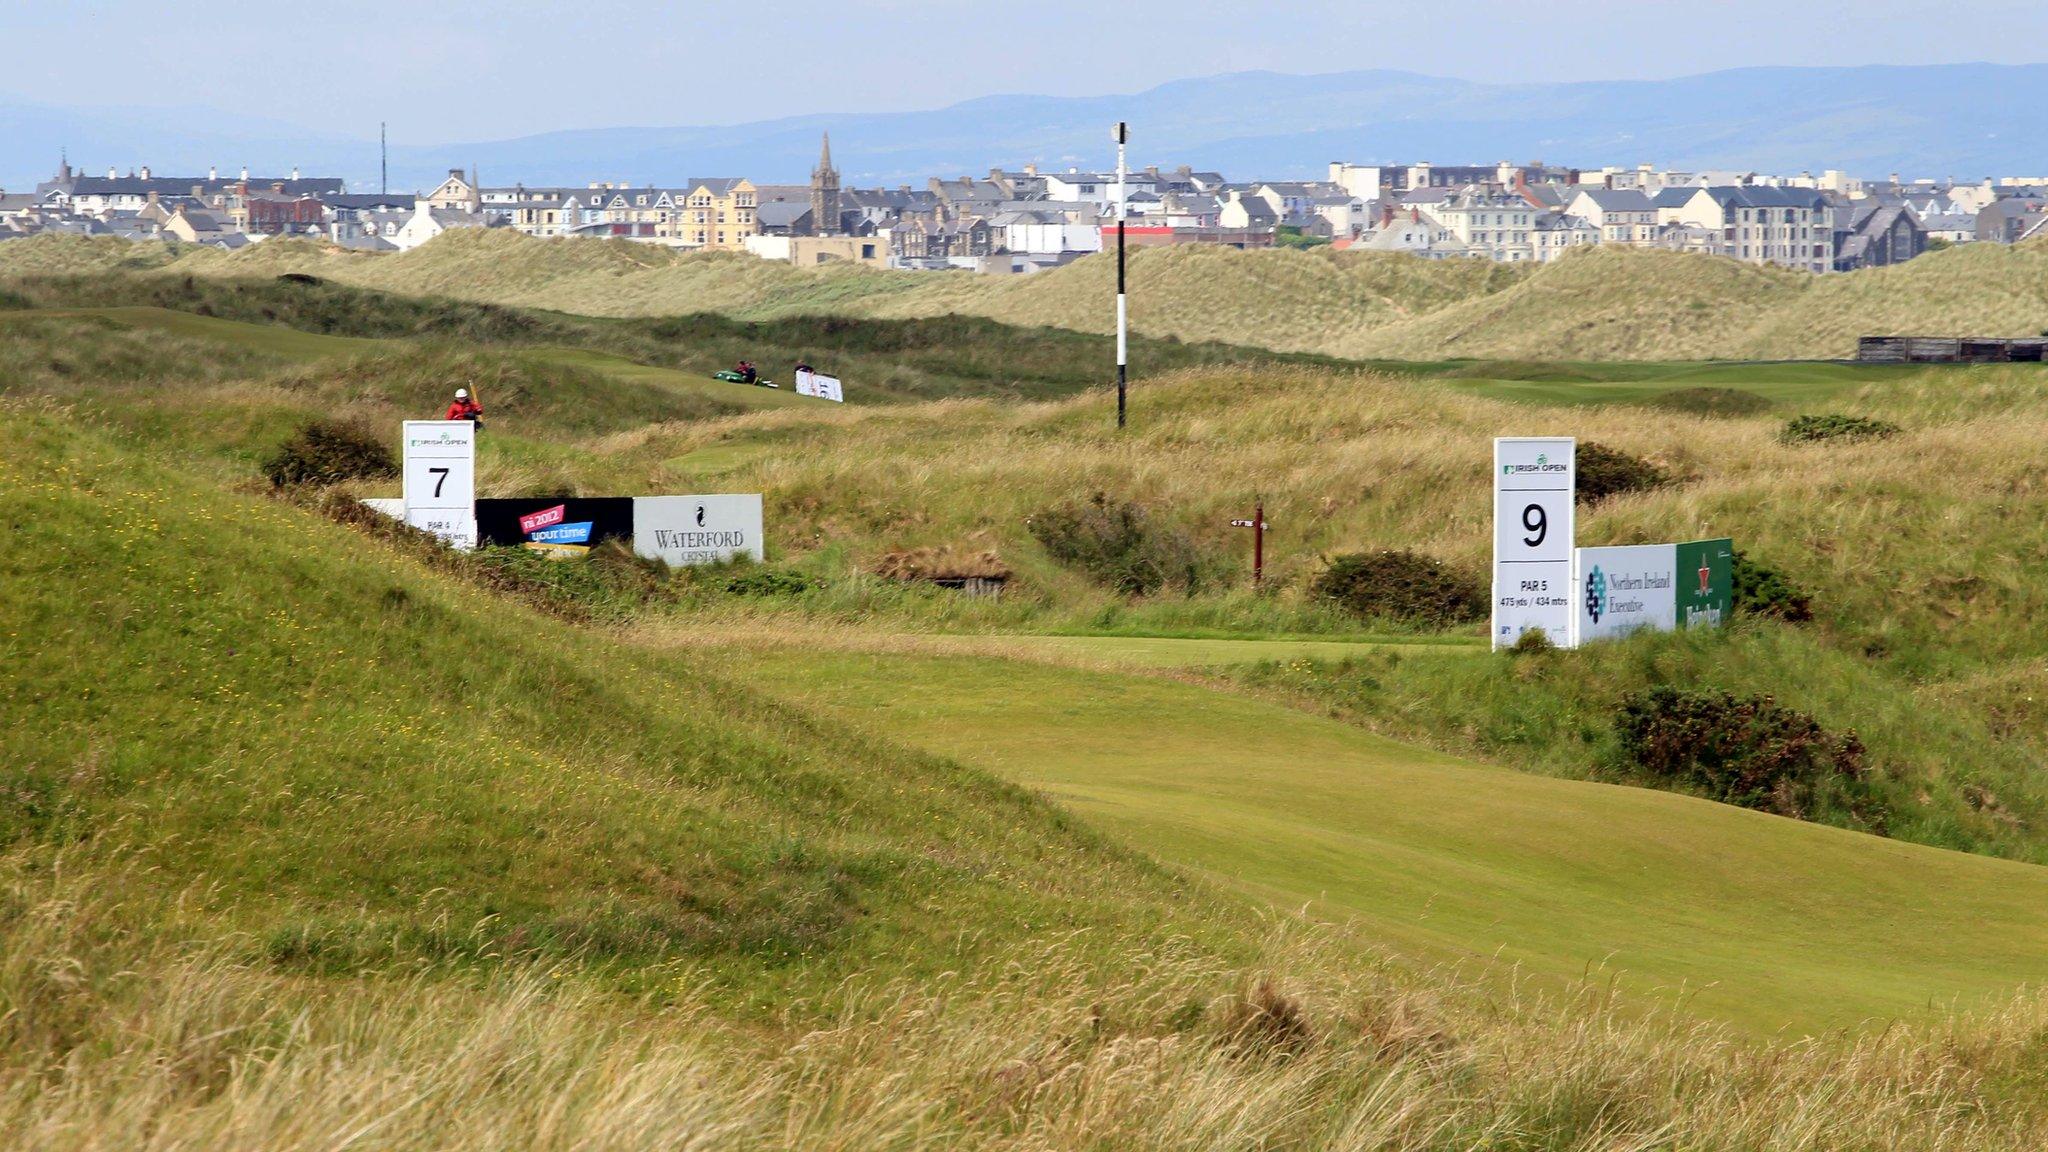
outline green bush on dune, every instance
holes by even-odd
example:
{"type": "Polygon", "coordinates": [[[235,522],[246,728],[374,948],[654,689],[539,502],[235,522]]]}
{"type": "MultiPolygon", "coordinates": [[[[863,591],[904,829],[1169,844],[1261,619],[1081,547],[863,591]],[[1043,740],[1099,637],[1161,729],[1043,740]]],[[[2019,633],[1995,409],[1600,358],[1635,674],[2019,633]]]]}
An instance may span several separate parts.
{"type": "Polygon", "coordinates": [[[1359,618],[1388,620],[1434,627],[1446,627],[1480,619],[1486,610],[1485,595],[1478,582],[1426,555],[1406,550],[1339,555],[1310,584],[1313,597],[1335,603],[1359,618]]]}
{"type": "Polygon", "coordinates": [[[1734,549],[1732,562],[1733,606],[1737,612],[1774,618],[1794,623],[1810,621],[1812,617],[1810,594],[1795,585],[1775,569],[1754,560],[1740,549],[1734,549]]]}
{"type": "Polygon", "coordinates": [[[1124,595],[1142,596],[1168,589],[1194,593],[1203,585],[1207,564],[1189,535],[1138,503],[1098,492],[1087,500],[1066,503],[1040,512],[1029,519],[1028,530],[1053,559],[1087,573],[1092,579],[1124,595]]]}
{"type": "Polygon", "coordinates": [[[364,422],[326,419],[311,420],[262,462],[262,472],[275,488],[303,485],[327,485],[355,479],[382,479],[398,476],[399,466],[384,438],[364,422]]]}
{"type": "Polygon", "coordinates": [[[1854,732],[1831,733],[1808,714],[1777,705],[1770,696],[1738,697],[1727,692],[1682,690],[1660,685],[1624,698],[1616,717],[1616,733],[1631,764],[1660,783],[1678,785],[1715,800],[1799,819],[1812,819],[1823,809],[1849,813],[1867,830],[1883,833],[1883,817],[1864,782],[1867,771],[1864,745],[1854,732]]]}
{"type": "Polygon", "coordinates": [[[1582,506],[1590,506],[1615,495],[1652,490],[1670,485],[1674,479],[1669,471],[1650,460],[1597,442],[1588,441],[1578,444],[1576,451],[1576,500],[1582,506]]]}
{"type": "Polygon", "coordinates": [[[1889,438],[1900,433],[1903,428],[1892,422],[1874,418],[1843,414],[1806,414],[1794,418],[1786,424],[1779,437],[1786,443],[1810,443],[1826,441],[1856,441],[1889,438]]]}

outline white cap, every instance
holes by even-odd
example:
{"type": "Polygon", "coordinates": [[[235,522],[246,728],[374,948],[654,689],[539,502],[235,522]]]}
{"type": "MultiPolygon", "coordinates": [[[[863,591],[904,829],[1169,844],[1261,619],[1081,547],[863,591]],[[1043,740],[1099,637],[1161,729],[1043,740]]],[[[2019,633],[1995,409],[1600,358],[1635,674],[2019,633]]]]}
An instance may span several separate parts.
{"type": "Polygon", "coordinates": [[[458,388],[455,393],[455,397],[458,399],[464,399],[468,397],[468,393],[466,389],[458,388]]]}

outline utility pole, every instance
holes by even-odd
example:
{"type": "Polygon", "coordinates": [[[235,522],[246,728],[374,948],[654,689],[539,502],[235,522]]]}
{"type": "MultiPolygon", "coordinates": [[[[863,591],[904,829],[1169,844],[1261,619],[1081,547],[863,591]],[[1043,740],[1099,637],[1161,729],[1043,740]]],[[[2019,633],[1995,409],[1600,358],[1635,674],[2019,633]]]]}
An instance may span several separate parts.
{"type": "Polygon", "coordinates": [[[1125,237],[1127,210],[1127,164],[1126,160],[1127,122],[1118,121],[1113,133],[1117,146],[1117,273],[1116,306],[1117,400],[1117,426],[1121,431],[1126,425],[1127,403],[1127,311],[1125,237]]]}

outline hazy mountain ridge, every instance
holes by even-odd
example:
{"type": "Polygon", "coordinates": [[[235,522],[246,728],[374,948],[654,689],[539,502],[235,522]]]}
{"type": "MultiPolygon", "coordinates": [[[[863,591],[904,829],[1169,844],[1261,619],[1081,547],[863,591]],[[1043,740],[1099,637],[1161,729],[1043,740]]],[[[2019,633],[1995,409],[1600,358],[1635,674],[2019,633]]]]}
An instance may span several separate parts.
{"type": "MultiPolygon", "coordinates": [[[[1112,161],[1107,125],[1120,118],[1133,122],[1134,163],[1187,163],[1242,178],[1315,176],[1327,161],[1485,163],[1511,158],[1581,166],[1649,162],[1673,166],[1794,171],[1832,167],[1876,178],[1892,173],[1965,179],[2028,173],[2048,158],[2048,123],[2029,94],[2048,86],[2048,65],[1968,65],[1737,69],[1666,80],[1491,84],[1383,69],[1304,76],[1252,71],[1175,81],[1127,96],[990,95],[930,111],[822,113],[725,126],[592,128],[485,141],[393,147],[392,186],[429,187],[448,167],[478,165],[486,181],[576,185],[595,178],[670,183],[710,173],[745,173],[760,181],[805,180],[823,130],[835,136],[835,155],[851,182],[895,184],[1033,162],[1052,167],[1103,165],[1112,161]]],[[[54,167],[60,146],[89,171],[151,163],[158,171],[251,168],[338,173],[365,187],[377,181],[374,125],[355,138],[325,130],[294,136],[275,123],[190,109],[61,109],[0,99],[7,149],[0,156],[0,187],[25,190],[54,167]]]]}

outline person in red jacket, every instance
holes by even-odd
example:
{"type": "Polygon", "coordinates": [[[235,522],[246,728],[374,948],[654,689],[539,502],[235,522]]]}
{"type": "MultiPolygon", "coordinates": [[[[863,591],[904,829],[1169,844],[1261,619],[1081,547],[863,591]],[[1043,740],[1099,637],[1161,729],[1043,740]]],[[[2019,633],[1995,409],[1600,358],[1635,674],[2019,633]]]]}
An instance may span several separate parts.
{"type": "Polygon", "coordinates": [[[469,394],[467,390],[458,388],[454,400],[448,407],[445,420],[469,420],[480,430],[482,426],[483,409],[469,394]]]}

